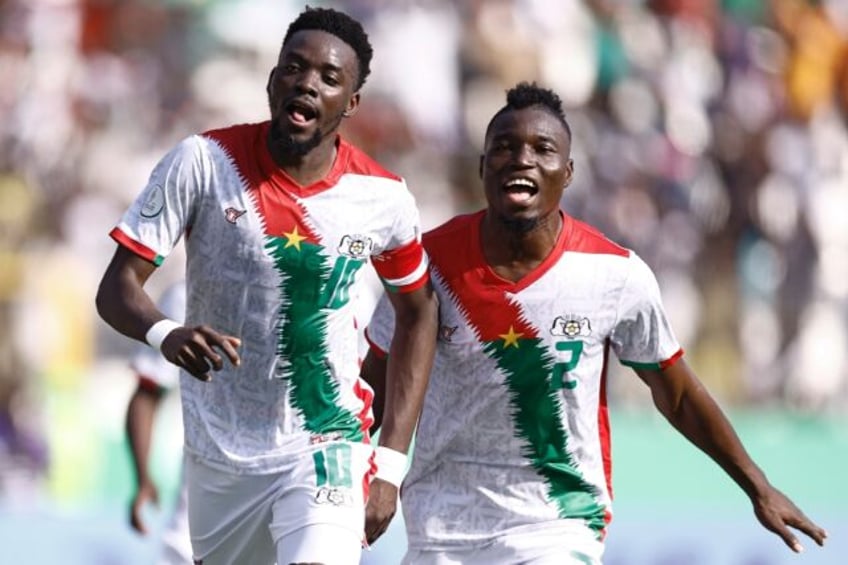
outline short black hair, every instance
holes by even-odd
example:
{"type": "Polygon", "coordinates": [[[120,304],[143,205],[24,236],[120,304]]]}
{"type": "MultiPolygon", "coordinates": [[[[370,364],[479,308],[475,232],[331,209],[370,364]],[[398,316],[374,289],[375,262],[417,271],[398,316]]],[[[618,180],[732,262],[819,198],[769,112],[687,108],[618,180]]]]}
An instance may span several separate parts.
{"type": "Polygon", "coordinates": [[[289,26],[285,35],[282,46],[285,46],[289,40],[295,33],[305,30],[317,30],[326,32],[334,35],[349,45],[356,53],[359,65],[359,74],[355,91],[359,90],[364,84],[370,72],[370,64],[373,54],[373,50],[366,33],[359,22],[345,13],[329,8],[314,8],[307,6],[289,26]]]}
{"type": "Polygon", "coordinates": [[[492,124],[499,116],[507,112],[523,109],[534,106],[539,106],[550,113],[559,120],[565,129],[570,141],[572,133],[565,114],[560,97],[550,89],[539,86],[535,83],[521,82],[512,88],[506,91],[506,104],[493,115],[486,129],[485,136],[489,134],[492,124]]]}

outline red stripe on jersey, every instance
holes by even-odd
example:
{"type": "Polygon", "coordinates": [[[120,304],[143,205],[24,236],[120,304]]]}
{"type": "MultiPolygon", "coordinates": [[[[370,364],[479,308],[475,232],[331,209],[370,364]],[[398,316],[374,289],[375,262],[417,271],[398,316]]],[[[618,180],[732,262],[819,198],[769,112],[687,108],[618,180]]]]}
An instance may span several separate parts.
{"type": "MultiPolygon", "coordinates": [[[[381,279],[388,282],[404,279],[417,271],[425,260],[425,253],[422,244],[417,240],[413,240],[401,246],[376,255],[372,259],[374,267],[381,279]]],[[[427,270],[423,270],[420,277],[397,288],[400,292],[409,292],[423,286],[429,278],[427,270]]]]}
{"type": "Polygon", "coordinates": [[[585,223],[563,214],[564,251],[592,254],[603,254],[629,257],[630,251],[610,240],[601,232],[595,228],[585,223]]]}
{"type": "MultiPolygon", "coordinates": [[[[598,410],[598,426],[602,460],[607,489],[611,500],[613,499],[612,472],[611,438],[607,396],[607,383],[610,340],[606,339],[604,347],[603,364],[600,375],[600,382],[598,410]]],[[[604,519],[608,523],[612,519],[608,512],[604,519]]]]}
{"type": "Polygon", "coordinates": [[[512,332],[528,339],[537,336],[536,331],[524,318],[517,304],[508,300],[504,293],[514,289],[516,285],[497,276],[486,263],[482,254],[479,236],[479,227],[483,212],[457,217],[437,229],[427,233],[423,239],[433,267],[441,276],[451,292],[459,302],[459,306],[469,321],[479,332],[481,341],[485,342],[498,340],[512,328],[512,332]]]}
{"type": "Polygon", "coordinates": [[[371,390],[363,387],[361,381],[357,380],[354,385],[354,395],[363,402],[363,406],[357,416],[361,424],[361,430],[363,433],[363,443],[370,444],[370,435],[369,431],[374,422],[373,416],[371,414],[371,409],[373,404],[374,394],[371,390]]]}
{"type": "Polygon", "coordinates": [[[677,362],[684,354],[684,350],[681,348],[673,355],[665,361],[659,362],[660,369],[665,369],[671,366],[677,362]]]}
{"type": "Polygon", "coordinates": [[[166,389],[153,379],[147,376],[143,375],[138,375],[138,387],[144,391],[158,394],[162,394],[164,391],[166,389]]]}
{"type": "Polygon", "coordinates": [[[388,352],[384,350],[375,342],[371,339],[369,333],[368,328],[366,328],[364,332],[364,336],[366,340],[369,345],[370,350],[374,352],[378,359],[386,359],[388,356],[388,352]]]}
{"type": "Polygon", "coordinates": [[[367,155],[338,135],[336,139],[336,156],[331,168],[323,178],[309,185],[303,186],[299,184],[274,162],[267,145],[268,133],[270,129],[270,121],[260,123],[241,125],[208,131],[202,135],[213,139],[222,145],[233,158],[244,175],[250,178],[253,184],[264,179],[277,188],[292,192],[302,197],[307,197],[334,187],[344,174],[358,174],[385,178],[400,181],[400,177],[388,171],[367,155]]]}
{"type": "Polygon", "coordinates": [[[317,188],[315,184],[308,187],[301,187],[274,162],[267,147],[267,136],[270,122],[265,122],[209,131],[203,135],[216,141],[232,159],[234,164],[245,181],[251,198],[254,202],[264,222],[266,235],[289,238],[297,228],[296,237],[306,237],[305,242],[319,244],[319,240],[306,221],[306,211],[295,199],[294,194],[301,194],[305,191],[315,193],[330,187],[317,188]]]}
{"type": "Polygon", "coordinates": [[[164,258],[148,247],[132,239],[117,227],[111,230],[109,234],[116,242],[123,246],[142,258],[158,266],[162,263],[164,258]]]}

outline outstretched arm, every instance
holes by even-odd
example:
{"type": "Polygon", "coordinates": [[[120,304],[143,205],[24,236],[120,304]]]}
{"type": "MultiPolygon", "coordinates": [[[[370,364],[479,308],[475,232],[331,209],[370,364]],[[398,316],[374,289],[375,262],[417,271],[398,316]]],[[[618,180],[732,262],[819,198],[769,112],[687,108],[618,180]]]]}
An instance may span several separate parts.
{"type": "MultiPolygon", "coordinates": [[[[155,269],[154,265],[119,245],[101,281],[96,298],[97,309],[102,319],[120,333],[142,342],[146,342],[146,334],[154,324],[165,318],[143,287],[145,283],[155,269]]],[[[220,350],[234,365],[240,363],[236,349],[240,344],[239,338],[221,334],[207,326],[187,327],[179,325],[166,334],[161,344],[161,353],[171,362],[181,367],[200,380],[207,381],[211,379],[210,369],[219,370],[223,367],[223,358],[215,349],[220,350]]]]}
{"type": "MultiPolygon", "coordinates": [[[[385,393],[383,397],[379,446],[403,454],[408,451],[421,409],[428,382],[435,349],[438,319],[437,302],[432,286],[428,283],[423,287],[407,294],[388,294],[394,307],[396,320],[394,333],[385,366],[385,393]]],[[[396,510],[398,486],[379,478],[375,478],[371,485],[366,513],[366,540],[372,544],[387,528],[396,510]]],[[[378,395],[376,404],[381,403],[378,395]]],[[[380,473],[378,461],[378,477],[380,473]]]]}
{"type": "Polygon", "coordinates": [[[662,370],[636,369],[637,374],[650,388],[654,404],[667,420],[690,441],[713,459],[742,489],[752,502],[756,516],[763,526],[781,537],[790,548],[797,552],[804,550],[790,527],[797,529],[813,539],[819,545],[823,545],[827,533],[815,524],[782,493],[771,485],[763,472],[754,462],[745,449],[729,421],[715,401],[682,358],[675,363],[662,370]]]}
{"type": "Polygon", "coordinates": [[[131,527],[142,534],[147,534],[147,528],[143,521],[141,511],[145,503],[149,501],[158,505],[158,490],[148,474],[148,464],[154,418],[161,399],[164,395],[163,390],[145,387],[140,383],[133,394],[127,407],[126,422],[126,430],[129,441],[130,450],[137,481],[136,491],[131,501],[130,516],[131,527]]]}

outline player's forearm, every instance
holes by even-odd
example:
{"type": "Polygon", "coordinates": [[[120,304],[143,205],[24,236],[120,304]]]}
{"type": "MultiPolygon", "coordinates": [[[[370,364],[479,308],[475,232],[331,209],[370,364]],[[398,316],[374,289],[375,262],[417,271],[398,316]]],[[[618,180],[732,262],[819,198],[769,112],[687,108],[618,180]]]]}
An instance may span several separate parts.
{"type": "Polygon", "coordinates": [[[145,264],[140,258],[134,259],[127,256],[129,251],[119,249],[103,276],[96,297],[96,305],[98,313],[104,321],[123,335],[144,342],[146,333],[152,324],[164,317],[143,288],[144,283],[155,267],[145,264]]]}
{"type": "Polygon", "coordinates": [[[399,315],[387,362],[384,409],[380,434],[380,445],[402,452],[407,452],[419,417],[431,370],[435,349],[437,326],[437,309],[435,299],[433,296],[413,312],[399,315]]]}
{"type": "Polygon", "coordinates": [[[713,398],[700,384],[696,383],[682,394],[673,404],[661,410],[670,423],[691,442],[714,460],[740,487],[752,499],[763,491],[769,484],[763,472],[750,457],[728,419],[713,398]]]}

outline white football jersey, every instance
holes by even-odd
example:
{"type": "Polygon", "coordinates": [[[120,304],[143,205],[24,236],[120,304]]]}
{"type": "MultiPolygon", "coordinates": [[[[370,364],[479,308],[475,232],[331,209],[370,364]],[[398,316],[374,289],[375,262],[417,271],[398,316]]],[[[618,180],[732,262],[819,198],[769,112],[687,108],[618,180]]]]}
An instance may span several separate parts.
{"type": "MultiPolygon", "coordinates": [[[[631,251],[614,244],[588,225],[566,216],[556,247],[540,265],[516,284],[500,277],[485,263],[478,231],[484,212],[459,217],[424,235],[424,245],[431,260],[431,276],[440,300],[440,327],[436,357],[417,432],[413,459],[400,493],[411,549],[442,549],[479,544],[508,533],[550,529],[564,531],[578,525],[592,529],[600,540],[611,517],[611,451],[606,395],[606,369],[610,349],[624,364],[636,367],[665,367],[683,354],[664,313],[656,280],[648,266],[631,251]]],[[[366,333],[372,347],[385,353],[393,331],[391,309],[384,297],[379,303],[366,333]]]]}
{"type": "Polygon", "coordinates": [[[286,456],[315,441],[338,438],[367,442],[371,392],[360,380],[358,346],[353,300],[363,265],[371,259],[384,284],[403,293],[427,282],[427,260],[420,242],[419,219],[415,202],[402,179],[390,173],[346,141],[338,137],[335,164],[323,180],[306,187],[299,186],[275,164],[265,144],[270,122],[232,127],[189,137],[176,146],[155,168],[148,184],[111,234],[116,241],[158,266],[185,234],[187,300],[186,325],[205,325],[242,339],[240,367],[228,363],[206,384],[183,372],[181,384],[186,450],[214,467],[240,473],[266,473],[284,469],[286,456]]]}

